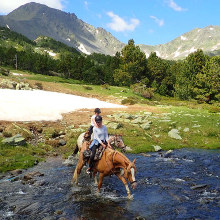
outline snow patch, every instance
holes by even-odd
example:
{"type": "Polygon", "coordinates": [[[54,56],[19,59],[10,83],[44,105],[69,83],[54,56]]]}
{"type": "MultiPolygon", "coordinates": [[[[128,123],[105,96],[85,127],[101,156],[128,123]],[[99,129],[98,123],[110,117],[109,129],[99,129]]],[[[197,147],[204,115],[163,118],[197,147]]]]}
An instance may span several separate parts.
{"type": "Polygon", "coordinates": [[[211,31],[215,29],[211,27],[210,28],[211,31]]]}
{"type": "Polygon", "coordinates": [[[181,40],[187,40],[187,38],[183,36],[181,36],[181,40]]]}
{"type": "Polygon", "coordinates": [[[196,50],[197,52],[197,49],[193,47],[188,51],[191,53],[195,52],[196,50]]]}
{"type": "Polygon", "coordinates": [[[89,98],[56,92],[52,92],[37,90],[30,91],[28,90],[20,90],[0,89],[0,120],[9,121],[40,121],[44,120],[49,121],[62,120],[62,114],[74,111],[81,109],[93,109],[98,107],[101,108],[127,108],[124,106],[110,103],[98,100],[99,99],[89,98]]]}
{"type": "Polygon", "coordinates": [[[99,32],[97,29],[96,31],[97,35],[99,32]]]}
{"type": "Polygon", "coordinates": [[[180,54],[179,49],[180,51],[181,47],[182,46],[178,47],[177,51],[174,52],[174,58],[179,56],[180,54]]]}
{"type": "Polygon", "coordinates": [[[145,52],[146,58],[147,58],[151,55],[149,53],[145,52]]]}
{"type": "Polygon", "coordinates": [[[161,56],[159,51],[155,51],[157,56],[160,57],[161,56]]]}
{"type": "Polygon", "coordinates": [[[56,53],[50,52],[52,51],[44,50],[46,52],[51,56],[54,56],[52,57],[56,56],[56,53]]]}
{"type": "Polygon", "coordinates": [[[78,48],[80,51],[88,55],[92,54],[91,53],[87,51],[83,44],[81,42],[80,45],[78,48]]]}
{"type": "Polygon", "coordinates": [[[217,50],[220,45],[220,41],[219,43],[212,47],[211,51],[217,50]]]}
{"type": "Polygon", "coordinates": [[[69,38],[65,39],[70,42],[72,40],[69,38]]]}
{"type": "Polygon", "coordinates": [[[8,24],[7,23],[6,26],[9,30],[10,28],[8,24]]]}

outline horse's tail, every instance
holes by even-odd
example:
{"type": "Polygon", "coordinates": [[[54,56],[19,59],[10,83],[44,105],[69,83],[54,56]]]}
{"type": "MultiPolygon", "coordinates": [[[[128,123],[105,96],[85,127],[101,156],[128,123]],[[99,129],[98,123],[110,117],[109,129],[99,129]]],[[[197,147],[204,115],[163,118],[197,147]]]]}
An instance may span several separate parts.
{"type": "Polygon", "coordinates": [[[77,154],[79,150],[78,146],[77,144],[73,152],[73,155],[76,155],[77,154]]]}

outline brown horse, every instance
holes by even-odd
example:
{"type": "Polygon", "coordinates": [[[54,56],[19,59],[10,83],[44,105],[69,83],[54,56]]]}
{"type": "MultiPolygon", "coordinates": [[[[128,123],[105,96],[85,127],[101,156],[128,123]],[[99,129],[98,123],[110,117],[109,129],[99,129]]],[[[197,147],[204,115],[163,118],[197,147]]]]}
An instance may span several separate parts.
{"type": "MultiPolygon", "coordinates": [[[[107,176],[114,174],[122,181],[125,186],[128,196],[129,200],[130,199],[132,198],[130,190],[127,183],[126,179],[131,183],[132,189],[135,189],[137,184],[136,181],[135,176],[136,170],[135,163],[136,159],[134,159],[132,163],[126,156],[119,152],[108,148],[106,148],[100,160],[97,161],[93,169],[93,173],[95,180],[96,185],[97,183],[96,174],[99,173],[98,192],[100,192],[100,188],[101,188],[104,177],[107,176]]],[[[91,142],[85,141],[82,146],[80,153],[79,160],[75,169],[73,177],[72,182],[78,183],[78,177],[81,172],[82,169],[85,164],[85,162],[83,159],[83,152],[88,149],[89,143],[91,142]]]]}

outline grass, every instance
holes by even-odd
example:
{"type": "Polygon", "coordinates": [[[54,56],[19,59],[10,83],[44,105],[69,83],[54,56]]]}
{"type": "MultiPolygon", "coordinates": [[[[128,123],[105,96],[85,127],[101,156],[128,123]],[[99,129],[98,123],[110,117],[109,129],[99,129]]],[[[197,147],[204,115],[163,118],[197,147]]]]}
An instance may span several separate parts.
{"type": "MultiPolygon", "coordinates": [[[[115,130],[108,128],[109,133],[113,133],[122,134],[124,142],[126,145],[132,148],[132,153],[150,152],[154,151],[154,146],[159,145],[164,150],[176,149],[190,147],[205,149],[220,149],[220,110],[218,105],[213,106],[205,104],[199,104],[195,101],[181,101],[174,98],[163,97],[156,95],[151,102],[133,93],[130,88],[111,86],[87,85],[79,81],[71,79],[66,79],[54,76],[48,76],[37,74],[31,74],[27,72],[12,70],[14,72],[25,75],[21,76],[0,77],[14,79],[34,81],[41,84],[44,89],[48,82],[60,91],[68,91],[82,95],[87,95],[110,101],[119,102],[128,98],[132,98],[138,103],[140,107],[147,107],[146,103],[155,107],[159,113],[154,113],[147,118],[152,122],[149,130],[145,130],[140,127],[124,121],[119,122],[123,124],[122,128],[115,130]],[[182,140],[173,139],[168,136],[168,132],[174,128],[178,129],[182,140]],[[190,131],[183,131],[186,127],[190,131]]],[[[72,154],[79,133],[74,133],[67,130],[65,137],[67,144],[59,147],[47,144],[47,140],[52,139],[58,130],[56,123],[43,129],[42,136],[46,141],[33,146],[29,144],[26,146],[18,146],[14,147],[1,144],[0,138],[0,173],[19,168],[23,169],[33,166],[36,160],[40,161],[55,153],[61,154],[65,158],[72,154]]],[[[7,132],[11,132],[13,135],[23,130],[16,128],[13,124],[8,127],[7,132]]],[[[143,115],[144,111],[134,110],[137,111],[129,114],[138,115],[143,115]]],[[[112,118],[107,120],[118,122],[118,119],[112,118]]],[[[23,131],[22,135],[27,134],[23,131]]]]}

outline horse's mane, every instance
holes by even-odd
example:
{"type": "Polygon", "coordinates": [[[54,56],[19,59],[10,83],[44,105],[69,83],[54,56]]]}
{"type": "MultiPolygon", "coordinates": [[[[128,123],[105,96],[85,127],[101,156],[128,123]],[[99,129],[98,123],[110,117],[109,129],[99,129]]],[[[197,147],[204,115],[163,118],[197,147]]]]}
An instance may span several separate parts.
{"type": "MultiPolygon", "coordinates": [[[[123,157],[128,164],[131,162],[124,154],[118,151],[115,151],[115,155],[118,154],[123,157]]],[[[113,155],[113,157],[114,157],[114,156],[113,155]]]]}

